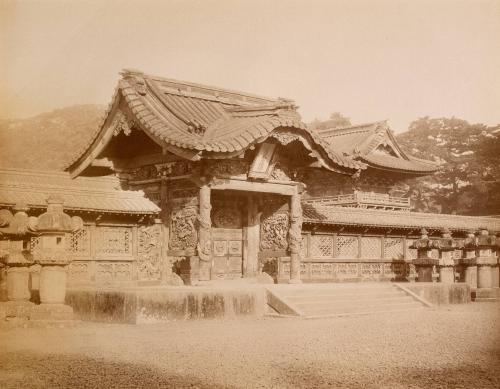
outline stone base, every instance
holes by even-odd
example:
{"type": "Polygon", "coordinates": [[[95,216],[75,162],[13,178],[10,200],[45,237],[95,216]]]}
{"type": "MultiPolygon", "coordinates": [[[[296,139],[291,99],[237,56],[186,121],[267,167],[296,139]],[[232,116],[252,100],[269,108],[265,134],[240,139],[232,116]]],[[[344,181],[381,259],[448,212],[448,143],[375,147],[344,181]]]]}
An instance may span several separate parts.
{"type": "Polygon", "coordinates": [[[448,284],[428,282],[426,283],[406,283],[401,285],[423,299],[434,305],[440,305],[457,304],[470,303],[471,299],[471,295],[470,286],[465,283],[458,283],[448,284]]]}
{"type": "Polygon", "coordinates": [[[44,321],[64,321],[73,320],[73,308],[67,305],[61,304],[41,304],[33,307],[31,311],[30,320],[35,321],[39,320],[44,321]]]}
{"type": "Polygon", "coordinates": [[[473,300],[477,302],[484,301],[499,301],[500,299],[500,288],[478,288],[473,295],[473,300]]]}
{"type": "Polygon", "coordinates": [[[300,279],[291,279],[287,282],[290,284],[301,284],[304,282],[300,279]]]}
{"type": "Polygon", "coordinates": [[[9,301],[5,302],[0,302],[0,311],[4,311],[6,318],[13,317],[19,318],[21,319],[25,319],[29,318],[32,309],[35,305],[34,303],[27,301],[9,301]]]}

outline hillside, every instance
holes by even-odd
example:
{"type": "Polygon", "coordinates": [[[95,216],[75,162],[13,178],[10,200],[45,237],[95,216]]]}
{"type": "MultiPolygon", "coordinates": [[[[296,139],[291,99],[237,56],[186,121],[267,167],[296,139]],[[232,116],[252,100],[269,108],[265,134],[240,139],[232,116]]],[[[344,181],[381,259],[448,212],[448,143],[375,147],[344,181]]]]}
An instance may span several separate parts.
{"type": "Polygon", "coordinates": [[[84,146],[98,126],[105,108],[99,105],[80,105],[55,110],[26,119],[0,120],[0,167],[17,167],[29,169],[54,170],[63,170],[69,160],[84,146]]]}
{"type": "Polygon", "coordinates": [[[434,175],[420,178],[409,181],[409,193],[415,210],[427,212],[452,213],[468,215],[500,215],[500,126],[494,127],[488,127],[482,124],[470,124],[466,121],[456,118],[432,118],[425,117],[412,122],[408,131],[397,135],[398,142],[414,156],[432,160],[440,164],[440,170],[434,175]]]}

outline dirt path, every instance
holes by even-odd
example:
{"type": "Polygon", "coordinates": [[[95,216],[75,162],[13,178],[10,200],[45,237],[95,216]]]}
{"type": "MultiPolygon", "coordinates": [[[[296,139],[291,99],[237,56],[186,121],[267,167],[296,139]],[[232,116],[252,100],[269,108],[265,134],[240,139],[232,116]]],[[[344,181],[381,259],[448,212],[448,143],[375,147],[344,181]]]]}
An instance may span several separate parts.
{"type": "Polygon", "coordinates": [[[85,323],[76,328],[54,329],[19,329],[5,330],[0,333],[0,387],[5,388],[130,388],[135,387],[264,388],[314,388],[321,387],[352,388],[500,388],[500,304],[475,303],[451,308],[379,315],[313,320],[273,319],[217,321],[211,320],[134,326],[85,323]]]}

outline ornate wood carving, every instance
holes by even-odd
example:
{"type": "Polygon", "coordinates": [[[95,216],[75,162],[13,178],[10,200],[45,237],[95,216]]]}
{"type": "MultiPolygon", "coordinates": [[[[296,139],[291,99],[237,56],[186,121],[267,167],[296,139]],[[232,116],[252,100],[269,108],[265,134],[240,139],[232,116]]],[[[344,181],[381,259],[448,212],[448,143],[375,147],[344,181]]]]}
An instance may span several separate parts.
{"type": "Polygon", "coordinates": [[[201,261],[207,262],[211,260],[211,220],[210,216],[211,208],[210,196],[211,192],[210,188],[206,185],[204,185],[200,188],[199,195],[199,213],[198,218],[199,240],[197,247],[198,255],[201,261]]]}
{"type": "Polygon", "coordinates": [[[189,161],[176,161],[174,162],[170,162],[146,165],[140,167],[136,169],[132,172],[134,179],[138,180],[155,179],[162,177],[182,176],[187,175],[192,173],[196,165],[189,161]]]}
{"type": "Polygon", "coordinates": [[[181,209],[172,210],[169,248],[173,250],[183,250],[196,247],[197,241],[197,235],[195,225],[197,217],[197,213],[195,208],[185,208],[181,209]]]}
{"type": "Polygon", "coordinates": [[[300,135],[289,132],[274,132],[269,136],[279,140],[277,141],[283,145],[287,145],[292,142],[296,140],[300,140],[300,135]]]}
{"type": "Polygon", "coordinates": [[[220,160],[209,164],[208,171],[209,174],[215,176],[231,176],[246,175],[249,169],[249,163],[245,161],[237,160],[220,160]]]}
{"type": "Polygon", "coordinates": [[[274,213],[264,218],[261,224],[261,249],[266,250],[282,250],[287,249],[288,245],[287,237],[289,221],[288,214],[284,213],[274,213]]]}
{"type": "Polygon", "coordinates": [[[137,261],[138,269],[138,276],[140,280],[159,280],[161,277],[161,226],[157,224],[150,226],[141,226],[138,230],[138,257],[137,261]]]}
{"type": "Polygon", "coordinates": [[[271,179],[279,181],[291,181],[291,175],[289,171],[283,166],[280,163],[276,163],[271,174],[271,179]]]}
{"type": "Polygon", "coordinates": [[[302,240],[302,223],[303,219],[302,215],[301,198],[300,194],[291,196],[290,211],[290,216],[289,243],[290,250],[292,254],[295,253],[299,254],[300,252],[302,240]]]}
{"type": "Polygon", "coordinates": [[[241,209],[229,207],[222,207],[214,210],[212,216],[214,227],[221,228],[241,228],[242,224],[241,209]]]}
{"type": "Polygon", "coordinates": [[[113,119],[111,126],[113,129],[113,136],[118,136],[122,131],[127,137],[132,131],[132,129],[134,125],[133,121],[128,120],[127,116],[121,111],[118,111],[113,119]]]}

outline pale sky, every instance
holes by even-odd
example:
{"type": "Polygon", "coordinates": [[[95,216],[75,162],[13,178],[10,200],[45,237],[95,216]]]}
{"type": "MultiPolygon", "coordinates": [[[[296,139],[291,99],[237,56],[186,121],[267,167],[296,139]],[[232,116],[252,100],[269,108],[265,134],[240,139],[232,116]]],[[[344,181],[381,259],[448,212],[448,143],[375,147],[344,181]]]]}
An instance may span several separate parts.
{"type": "Polygon", "coordinates": [[[378,1],[260,0],[102,1],[66,0],[13,1],[1,0],[0,5],[0,118],[26,117],[64,106],[89,103],[108,104],[122,68],[134,68],[156,75],[244,91],[271,97],[287,97],[295,100],[305,121],[328,117],[331,112],[339,111],[356,123],[387,119],[395,132],[404,131],[411,121],[423,116],[440,117],[456,116],[470,121],[494,125],[500,123],[500,0],[411,1],[407,0],[378,1]]]}

